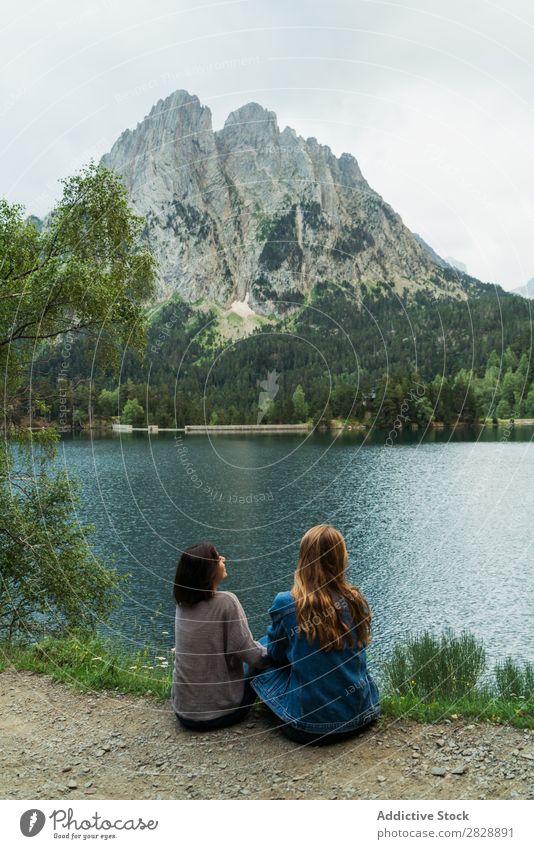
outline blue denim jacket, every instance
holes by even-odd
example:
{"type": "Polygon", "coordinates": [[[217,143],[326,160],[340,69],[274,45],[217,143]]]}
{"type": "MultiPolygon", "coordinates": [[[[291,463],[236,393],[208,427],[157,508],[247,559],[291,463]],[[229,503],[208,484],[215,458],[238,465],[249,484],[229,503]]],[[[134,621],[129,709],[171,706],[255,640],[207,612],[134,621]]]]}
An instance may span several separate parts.
{"type": "Polygon", "coordinates": [[[254,677],[251,682],[259,698],[282,720],[297,729],[318,734],[351,731],[374,720],[380,713],[378,689],[367,671],[366,650],[348,646],[340,650],[323,651],[317,639],[310,643],[305,633],[298,626],[294,601],[290,592],[277,594],[269,611],[272,621],[267,630],[267,635],[259,641],[267,646],[271,666],[254,677]]]}

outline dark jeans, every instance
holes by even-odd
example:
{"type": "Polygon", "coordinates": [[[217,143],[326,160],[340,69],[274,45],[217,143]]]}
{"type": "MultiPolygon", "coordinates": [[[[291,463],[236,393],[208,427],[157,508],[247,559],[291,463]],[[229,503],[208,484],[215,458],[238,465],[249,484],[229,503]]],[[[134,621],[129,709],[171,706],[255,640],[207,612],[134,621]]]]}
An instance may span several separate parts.
{"type": "Polygon", "coordinates": [[[376,722],[376,719],[358,728],[343,732],[329,732],[321,734],[315,734],[303,731],[286,724],[280,725],[279,729],[282,733],[293,741],[303,745],[308,744],[319,746],[332,744],[345,741],[365,731],[376,722]]]}
{"type": "Polygon", "coordinates": [[[245,719],[257,697],[250,684],[250,680],[246,678],[243,698],[240,707],[231,712],[212,719],[204,720],[194,720],[176,715],[181,725],[186,728],[192,730],[209,730],[227,727],[239,723],[245,719]]]}

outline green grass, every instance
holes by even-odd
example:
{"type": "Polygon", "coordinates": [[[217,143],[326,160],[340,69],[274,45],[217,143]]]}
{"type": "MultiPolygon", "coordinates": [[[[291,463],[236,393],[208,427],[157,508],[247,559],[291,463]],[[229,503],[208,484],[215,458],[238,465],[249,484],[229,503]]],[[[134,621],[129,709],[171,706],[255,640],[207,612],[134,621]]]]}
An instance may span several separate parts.
{"type": "Polygon", "coordinates": [[[130,656],[123,650],[100,638],[93,638],[85,641],[75,637],[63,639],[46,639],[30,646],[0,644],[0,662],[4,670],[10,665],[19,670],[43,673],[67,685],[84,690],[110,690],[138,695],[152,695],[162,700],[169,697],[172,680],[172,654],[149,657],[147,651],[130,656]]]}
{"type": "MultiPolygon", "coordinates": [[[[530,664],[519,665],[511,657],[496,665],[491,676],[487,672],[485,653],[479,641],[467,633],[457,635],[447,631],[437,636],[426,632],[410,636],[402,645],[395,648],[390,659],[382,664],[381,707],[385,718],[408,718],[430,724],[447,719],[454,721],[461,718],[534,729],[534,667],[530,664]]],[[[141,696],[149,696],[162,701],[170,698],[173,658],[172,650],[151,658],[146,650],[132,656],[108,640],[96,637],[86,640],[74,636],[62,639],[47,638],[32,645],[16,645],[0,644],[0,672],[12,668],[46,674],[69,686],[84,690],[107,690],[141,696]]]]}
{"type": "Polygon", "coordinates": [[[519,728],[534,729],[534,700],[529,703],[519,700],[502,700],[489,691],[478,691],[469,696],[454,702],[443,700],[425,703],[412,696],[385,695],[381,697],[382,716],[401,720],[407,718],[424,723],[431,723],[447,720],[469,719],[496,724],[509,725],[519,728]]]}

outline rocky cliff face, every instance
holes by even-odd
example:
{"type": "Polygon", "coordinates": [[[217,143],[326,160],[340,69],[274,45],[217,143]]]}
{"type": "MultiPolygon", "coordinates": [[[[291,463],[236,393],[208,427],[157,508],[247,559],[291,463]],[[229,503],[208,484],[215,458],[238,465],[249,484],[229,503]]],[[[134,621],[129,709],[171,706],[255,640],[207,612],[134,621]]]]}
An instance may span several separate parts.
{"type": "Polygon", "coordinates": [[[512,290],[512,294],[517,294],[523,297],[530,299],[534,299],[534,278],[530,278],[524,286],[512,290]]]}
{"type": "Polygon", "coordinates": [[[160,265],[160,292],[162,299],[176,292],[191,302],[201,298],[225,306],[248,295],[251,306],[260,313],[282,312],[289,303],[298,303],[317,282],[326,280],[393,284],[398,290],[425,284],[447,289],[455,285],[442,280],[442,271],[390,206],[367,184],[354,157],[344,152],[338,159],[327,146],[319,144],[315,138],[302,139],[289,126],[280,132],[275,114],[252,102],[231,113],[221,131],[213,132],[210,109],[181,89],[154,106],[149,114],[135,129],[124,132],[101,162],[122,175],[135,209],[147,220],[147,237],[160,265]]]}

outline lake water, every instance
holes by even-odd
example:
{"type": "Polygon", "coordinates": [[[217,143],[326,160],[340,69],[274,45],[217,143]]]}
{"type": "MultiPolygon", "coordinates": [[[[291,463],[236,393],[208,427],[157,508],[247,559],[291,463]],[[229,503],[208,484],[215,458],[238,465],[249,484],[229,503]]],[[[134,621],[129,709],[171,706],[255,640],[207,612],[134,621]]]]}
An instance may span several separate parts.
{"type": "Polygon", "coordinates": [[[290,588],[301,536],[309,526],[325,521],[336,525],[346,537],[350,558],[350,578],[362,589],[372,605],[374,617],[373,657],[383,657],[411,629],[451,627],[457,631],[466,628],[484,640],[491,661],[508,655],[534,661],[533,489],[534,473],[533,429],[517,427],[513,432],[494,430],[432,431],[422,442],[417,434],[404,435],[392,449],[384,446],[387,433],[366,437],[360,434],[180,436],[122,435],[118,437],[64,439],[59,457],[71,474],[81,478],[84,490],[79,520],[95,523],[94,546],[101,556],[114,556],[117,569],[132,575],[112,630],[128,644],[148,643],[153,651],[172,645],[174,608],[172,586],[176,562],[183,548],[201,540],[210,539],[227,558],[228,580],[221,586],[239,594],[255,636],[261,636],[268,621],[267,610],[276,592],[290,588]]]}

